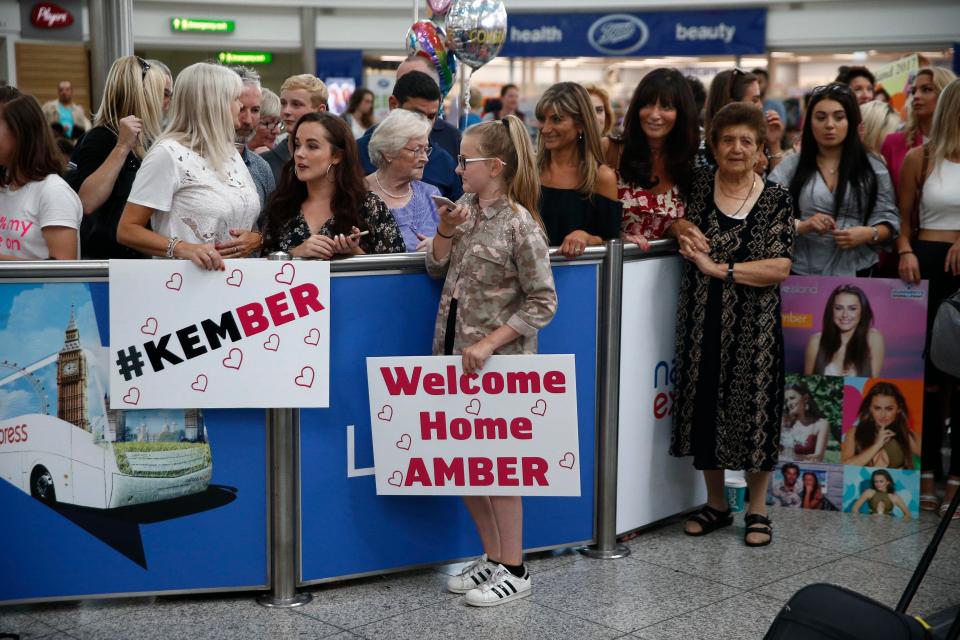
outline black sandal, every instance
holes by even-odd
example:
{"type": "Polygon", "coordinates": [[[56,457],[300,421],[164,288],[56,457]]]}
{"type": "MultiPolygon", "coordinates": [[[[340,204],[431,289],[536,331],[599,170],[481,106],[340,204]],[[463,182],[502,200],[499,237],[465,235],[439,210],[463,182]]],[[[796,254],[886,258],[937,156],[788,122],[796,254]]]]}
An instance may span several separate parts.
{"type": "Polygon", "coordinates": [[[772,523],[769,518],[760,514],[752,513],[754,514],[746,514],[744,520],[746,527],[744,537],[745,544],[750,547],[761,547],[769,545],[772,541],[772,523]],[[767,540],[760,542],[752,542],[746,538],[751,534],[756,534],[767,535],[767,540]]]}
{"type": "Polygon", "coordinates": [[[693,522],[697,524],[701,527],[700,531],[694,532],[688,531],[684,526],[684,533],[689,536],[696,537],[706,535],[718,529],[729,526],[733,523],[732,510],[728,507],[727,511],[720,511],[708,505],[704,505],[698,512],[684,522],[693,522]]]}

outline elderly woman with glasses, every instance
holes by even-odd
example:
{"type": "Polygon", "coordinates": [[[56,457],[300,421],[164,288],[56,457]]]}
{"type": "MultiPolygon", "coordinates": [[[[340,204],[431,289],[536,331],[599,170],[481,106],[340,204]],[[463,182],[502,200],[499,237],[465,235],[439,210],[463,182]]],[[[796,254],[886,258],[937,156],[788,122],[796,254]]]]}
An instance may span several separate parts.
{"type": "Polygon", "coordinates": [[[276,144],[276,139],[284,130],[284,124],[280,118],[281,106],[279,96],[265,87],[262,90],[262,99],[259,124],[253,136],[247,144],[248,148],[256,153],[261,154],[273,149],[276,144]]]}
{"type": "Polygon", "coordinates": [[[376,171],[366,177],[367,187],[387,204],[401,231],[407,253],[425,250],[426,239],[433,236],[439,222],[439,214],[431,197],[441,195],[438,188],[422,181],[424,169],[432,150],[428,138],[432,124],[424,117],[412,111],[394,108],[375,130],[369,142],[369,154],[376,171]]]}
{"type": "Polygon", "coordinates": [[[855,94],[846,84],[834,83],[815,89],[808,103],[804,120],[800,153],[787,158],[770,174],[770,179],[788,188],[792,196],[797,237],[793,268],[795,273],[803,275],[869,276],[878,262],[880,248],[896,237],[900,224],[890,175],[881,158],[868,153],[858,132],[861,121],[861,111],[855,94]]]}

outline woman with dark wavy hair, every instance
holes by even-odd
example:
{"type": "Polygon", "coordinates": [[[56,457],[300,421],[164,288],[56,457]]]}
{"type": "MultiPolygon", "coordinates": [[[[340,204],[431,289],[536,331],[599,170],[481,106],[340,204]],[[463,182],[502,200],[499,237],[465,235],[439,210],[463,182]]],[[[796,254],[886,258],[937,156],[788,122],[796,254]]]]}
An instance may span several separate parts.
{"type": "Polygon", "coordinates": [[[908,507],[901,497],[896,494],[896,486],[892,476],[886,469],[877,469],[872,473],[870,483],[871,488],[866,489],[851,507],[851,513],[859,513],[864,503],[868,504],[871,515],[883,515],[892,516],[894,507],[899,508],[903,514],[903,520],[910,520],[911,516],[908,507]]]}
{"type": "Polygon", "coordinates": [[[843,464],[861,466],[907,469],[914,469],[913,455],[920,455],[920,441],[910,427],[908,408],[903,394],[895,384],[888,382],[878,382],[870,390],[861,402],[856,425],[845,434],[841,448],[841,456],[843,464]]]}
{"type": "Polygon", "coordinates": [[[806,384],[802,382],[796,381],[786,385],[784,392],[784,408],[783,429],[781,433],[781,445],[783,449],[784,458],[802,461],[823,462],[830,431],[830,425],[820,410],[815,398],[806,384]]]}
{"type": "Polygon", "coordinates": [[[852,285],[839,285],[831,294],[824,309],[822,330],[812,335],[807,344],[805,355],[804,374],[843,376],[879,377],[886,348],[882,334],[871,326],[873,322],[873,314],[868,297],[859,287],[852,285]]]}
{"type": "Polygon", "coordinates": [[[375,253],[404,253],[405,246],[397,223],[384,202],[367,188],[362,171],[357,144],[348,125],[339,117],[327,112],[311,112],[301,117],[290,134],[294,142],[293,156],[283,168],[279,185],[272,195],[265,214],[264,245],[267,251],[287,251],[294,257],[328,259],[340,256],[375,253]]]}
{"type": "Polygon", "coordinates": [[[685,214],[683,195],[689,188],[693,173],[693,161],[698,145],[697,110],[690,87],[682,75],[674,69],[656,69],[645,76],[634,91],[625,119],[623,136],[611,139],[606,157],[607,163],[618,173],[618,196],[623,205],[621,233],[624,240],[638,244],[644,251],[649,247],[649,241],[662,238],[671,224],[685,214]]]}
{"type": "Polygon", "coordinates": [[[822,486],[820,484],[817,474],[811,471],[807,471],[803,473],[802,480],[801,501],[801,508],[806,509],[822,509],[824,498],[822,486]]]}
{"type": "Polygon", "coordinates": [[[868,276],[879,260],[880,247],[890,242],[899,232],[900,222],[889,172],[881,159],[868,153],[858,132],[862,119],[856,96],[846,84],[835,83],[814,89],[806,110],[800,153],[786,158],[772,173],[769,179],[789,187],[793,201],[797,237],[793,272],[803,275],[868,276]]]}

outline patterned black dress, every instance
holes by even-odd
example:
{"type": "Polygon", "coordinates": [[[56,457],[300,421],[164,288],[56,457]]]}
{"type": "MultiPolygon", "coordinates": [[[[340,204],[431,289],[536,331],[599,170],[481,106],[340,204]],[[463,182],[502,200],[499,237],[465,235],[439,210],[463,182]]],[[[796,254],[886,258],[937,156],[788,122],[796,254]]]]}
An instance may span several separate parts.
{"type": "MultiPolygon", "coordinates": [[[[367,254],[405,253],[406,249],[400,230],[393,215],[383,201],[374,192],[367,192],[360,213],[364,223],[360,225],[361,231],[370,230],[369,234],[360,238],[360,248],[367,254]]],[[[301,211],[282,226],[276,238],[264,237],[264,244],[266,251],[289,251],[303,243],[312,235],[308,225],[301,211]]],[[[318,232],[327,237],[333,237],[333,225],[335,219],[331,216],[318,232]]]]}
{"type": "MultiPolygon", "coordinates": [[[[685,262],[678,303],[674,421],[671,454],[677,456],[693,456],[696,469],[740,469],[748,471],[769,471],[776,467],[783,405],[784,365],[779,286],[757,287],[728,283],[701,273],[694,264],[685,262]]],[[[791,257],[794,237],[791,200],[787,190],[768,181],[748,216],[742,220],[734,220],[718,210],[714,202],[714,170],[703,167],[697,171],[687,202],[687,219],[697,225],[710,241],[712,259],[721,264],[791,257]]]]}

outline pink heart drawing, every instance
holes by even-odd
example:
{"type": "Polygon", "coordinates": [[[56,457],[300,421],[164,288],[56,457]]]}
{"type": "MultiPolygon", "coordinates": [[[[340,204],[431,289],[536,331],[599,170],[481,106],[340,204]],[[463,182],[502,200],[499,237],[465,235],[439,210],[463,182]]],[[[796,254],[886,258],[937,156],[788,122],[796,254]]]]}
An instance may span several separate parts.
{"type": "Polygon", "coordinates": [[[227,358],[223,359],[222,363],[224,367],[232,369],[239,370],[242,364],[243,358],[243,352],[237,348],[232,348],[229,353],[227,358]]]}
{"type": "Polygon", "coordinates": [[[137,405],[139,401],[140,397],[140,390],[136,387],[131,387],[126,394],[122,399],[124,403],[132,405],[137,405]]]}
{"type": "Polygon", "coordinates": [[[270,335],[267,341],[263,343],[263,347],[267,350],[276,352],[279,347],[279,336],[276,334],[270,334],[270,335]]]}
{"type": "Polygon", "coordinates": [[[171,290],[178,291],[181,289],[182,283],[182,275],[179,273],[173,273],[165,284],[165,287],[171,290]]]}
{"type": "Polygon", "coordinates": [[[389,405],[384,405],[379,413],[377,417],[381,420],[388,422],[392,421],[393,412],[393,408],[389,405]]]}
{"type": "Polygon", "coordinates": [[[465,408],[466,412],[473,415],[479,415],[481,406],[479,399],[474,398],[465,408]]]}
{"type": "Polygon", "coordinates": [[[155,335],[157,330],[158,326],[157,320],[153,317],[149,317],[145,322],[140,328],[141,332],[147,335],[155,335]]]}
{"type": "Polygon", "coordinates": [[[304,342],[309,345],[315,346],[319,344],[320,338],[320,332],[317,328],[312,328],[304,338],[304,342]]]}
{"type": "Polygon", "coordinates": [[[411,447],[412,443],[412,437],[408,434],[403,434],[399,440],[395,444],[397,448],[409,451],[411,447]]]}
{"type": "Polygon", "coordinates": [[[392,475],[388,480],[388,484],[397,487],[401,487],[403,483],[403,474],[399,471],[394,471],[392,475]]]}
{"type": "Polygon", "coordinates": [[[560,466],[568,469],[572,469],[575,464],[575,455],[571,452],[566,452],[563,457],[559,462],[560,466]]]}
{"type": "Polygon", "coordinates": [[[233,269],[231,275],[226,279],[226,283],[231,286],[240,287],[242,283],[243,279],[243,274],[241,270],[237,269],[233,269]]]}
{"type": "Polygon", "coordinates": [[[311,388],[315,378],[315,373],[313,368],[309,366],[306,366],[301,369],[300,375],[295,380],[295,385],[307,388],[311,388]]]}
{"type": "Polygon", "coordinates": [[[207,376],[203,374],[199,374],[194,381],[191,386],[192,389],[199,392],[205,392],[207,388],[208,382],[207,376]]]}
{"type": "Polygon", "coordinates": [[[293,282],[295,275],[295,266],[288,262],[284,264],[279,272],[275,276],[275,281],[284,284],[290,284],[293,282]]]}
{"type": "Polygon", "coordinates": [[[547,403],[542,399],[538,399],[534,406],[531,407],[531,412],[535,415],[541,416],[541,417],[545,415],[547,408],[547,403]]]}

